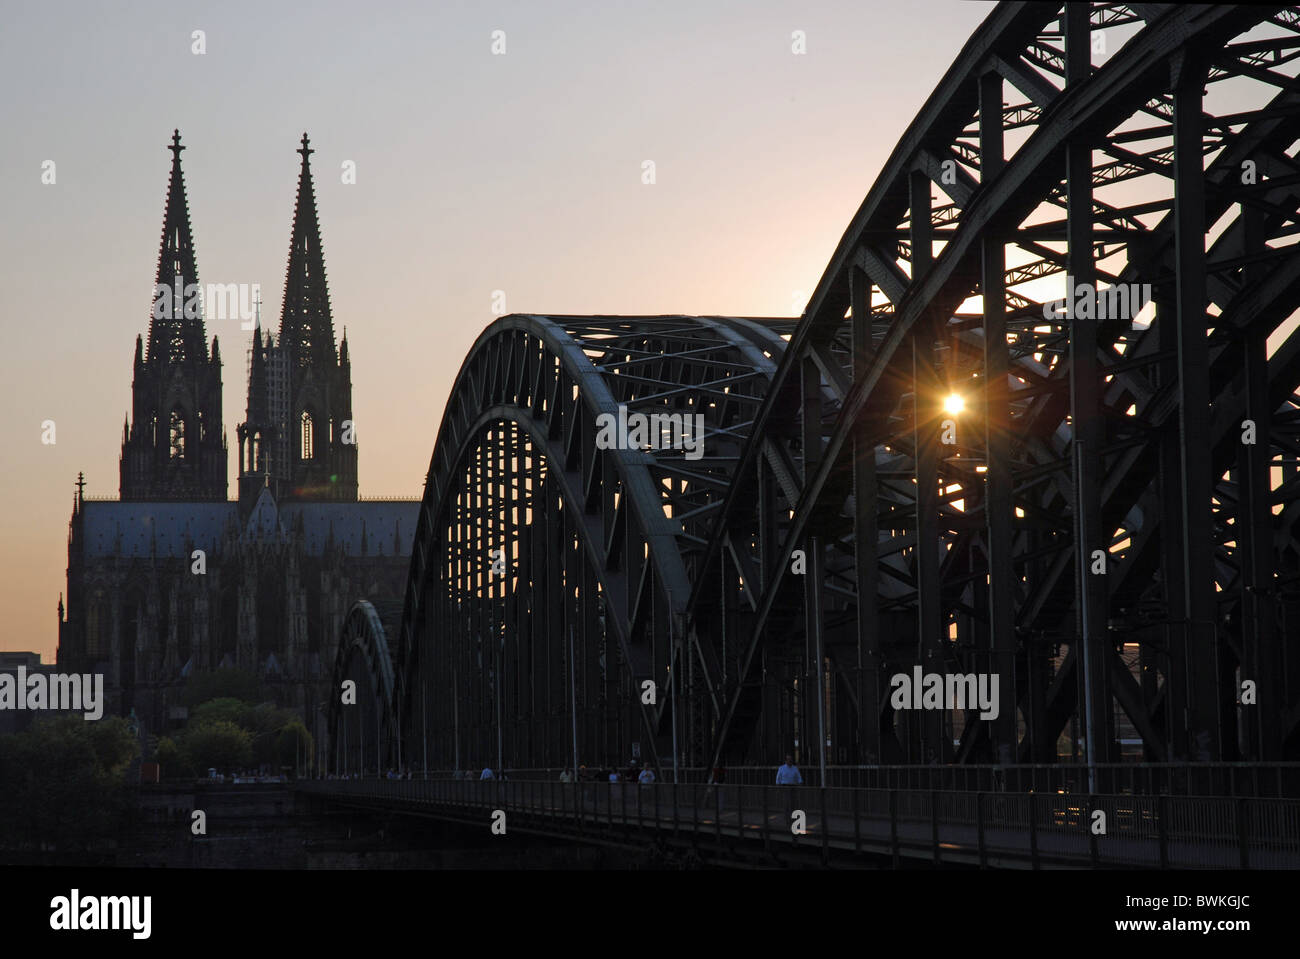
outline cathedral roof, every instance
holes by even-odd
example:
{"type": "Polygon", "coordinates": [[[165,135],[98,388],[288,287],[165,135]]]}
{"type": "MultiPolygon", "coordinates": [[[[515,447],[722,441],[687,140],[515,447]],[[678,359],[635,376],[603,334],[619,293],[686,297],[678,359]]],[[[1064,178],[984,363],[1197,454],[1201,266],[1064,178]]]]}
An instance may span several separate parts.
{"type": "MultiPolygon", "coordinates": [[[[219,553],[227,525],[239,523],[236,502],[131,502],[87,500],[82,504],[84,556],[91,558],[120,555],[126,558],[149,558],[156,547],[157,558],[189,558],[191,549],[204,549],[210,559],[219,553]]],[[[410,557],[420,505],[418,500],[276,504],[269,490],[263,490],[243,531],[257,539],[279,538],[291,530],[302,536],[304,553],[309,556],[323,555],[332,527],[334,545],[349,556],[410,557]]]]}
{"type": "Polygon", "coordinates": [[[263,487],[259,494],[247,521],[244,532],[245,538],[264,541],[285,537],[285,529],[281,523],[276,503],[269,488],[263,487]]]}
{"type": "Polygon", "coordinates": [[[347,503],[290,503],[280,508],[286,523],[301,521],[307,555],[317,555],[322,552],[332,532],[335,546],[341,547],[345,555],[392,556],[410,557],[421,503],[416,500],[406,501],[378,501],[347,503]]]}
{"type": "Polygon", "coordinates": [[[155,547],[158,558],[189,558],[191,549],[202,549],[211,556],[216,551],[227,523],[236,515],[236,504],[231,502],[136,502],[87,501],[82,504],[84,549],[86,558],[119,554],[125,557],[149,558],[155,547]]]}

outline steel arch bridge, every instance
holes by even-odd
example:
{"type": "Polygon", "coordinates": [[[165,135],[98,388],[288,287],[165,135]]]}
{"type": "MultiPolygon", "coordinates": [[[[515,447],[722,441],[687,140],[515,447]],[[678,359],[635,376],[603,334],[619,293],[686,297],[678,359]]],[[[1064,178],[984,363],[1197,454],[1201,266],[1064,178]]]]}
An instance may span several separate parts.
{"type": "Polygon", "coordinates": [[[394,671],[388,636],[395,631],[400,621],[401,604],[393,601],[374,603],[360,599],[349,609],[342,626],[330,687],[340,693],[329,700],[327,721],[330,739],[329,766],[343,774],[380,768],[401,752],[398,729],[393,712],[394,671]]]}
{"type": "Polygon", "coordinates": [[[1300,10],[1292,7],[1010,3],[998,5],[965,46],[905,133],[845,233],[800,320],[673,317],[504,317],[480,335],[458,377],[433,451],[387,694],[394,762],[419,763],[418,741],[436,768],[481,764],[519,768],[624,762],[634,741],[655,764],[770,763],[796,749],[803,764],[1056,761],[1062,750],[1101,763],[1135,751],[1150,762],[1300,759],[1300,338],[1293,334],[1300,302],[1300,10]],[[704,416],[702,457],[679,449],[604,449],[600,416],[629,413],[704,416]],[[998,677],[992,708],[898,708],[890,679],[915,673],[998,677]]]}

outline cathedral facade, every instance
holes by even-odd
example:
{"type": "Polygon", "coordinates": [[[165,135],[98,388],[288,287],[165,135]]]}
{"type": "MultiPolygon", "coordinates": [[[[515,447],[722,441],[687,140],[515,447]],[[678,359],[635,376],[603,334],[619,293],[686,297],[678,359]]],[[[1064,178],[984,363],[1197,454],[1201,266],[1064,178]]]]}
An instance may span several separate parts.
{"type": "Polygon", "coordinates": [[[306,134],[299,149],[301,164],[278,338],[257,325],[251,337],[246,419],[237,428],[237,499],[228,500],[228,444],[222,421],[222,364],[217,336],[207,343],[201,304],[185,296],[199,281],[180,154],[184,149],[176,132],[147,345],[138,335],[134,354],[131,414],[124,426],[118,500],[87,498],[79,477],[68,539],[67,606],[60,597],[58,663],[61,670],[104,673],[108,715],[134,712],[149,731],[163,733],[184,717],[183,688],[192,677],[205,671],[231,667],[255,674],[278,705],[297,709],[319,738],[337,638],[348,608],[355,599],[400,600],[403,596],[419,500],[358,501],[358,450],[352,414],[350,364],[346,334],[336,347],[306,134]]]}

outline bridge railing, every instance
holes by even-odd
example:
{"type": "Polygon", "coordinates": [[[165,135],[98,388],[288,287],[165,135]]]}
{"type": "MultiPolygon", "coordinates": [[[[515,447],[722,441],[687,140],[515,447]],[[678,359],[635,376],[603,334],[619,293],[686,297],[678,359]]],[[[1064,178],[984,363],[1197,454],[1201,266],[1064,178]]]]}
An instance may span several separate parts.
{"type": "Polygon", "coordinates": [[[1199,868],[1300,868],[1300,800],[1245,797],[1187,797],[1052,793],[998,793],[933,790],[683,783],[565,783],[541,778],[486,781],[431,779],[302,781],[295,786],[302,792],[384,808],[423,812],[488,825],[498,812],[552,832],[695,835],[732,843],[760,843],[768,853],[777,845],[820,846],[823,857],[849,850],[905,857],[999,865],[1088,865],[1199,868]]]}
{"type": "MultiPolygon", "coordinates": [[[[832,788],[901,789],[1001,793],[1086,793],[1090,791],[1088,766],[1065,764],[827,766],[826,785],[832,788]]],[[[1094,791],[1100,794],[1300,798],[1300,762],[1270,763],[1125,763],[1096,765],[1094,791]]],[[[777,769],[771,766],[727,767],[725,783],[735,785],[773,785],[777,769]]],[[[558,781],[562,770],[558,768],[506,769],[511,780],[558,781]]],[[[680,783],[708,784],[713,771],[705,767],[684,767],[678,770],[680,783]]],[[[799,767],[806,786],[822,786],[817,768],[799,767]]],[[[455,771],[429,771],[427,779],[454,780],[455,771]]],[[[605,781],[609,771],[590,768],[591,781],[605,781]]],[[[470,771],[471,778],[477,781],[480,771],[470,771]]],[[[671,769],[663,769],[665,778],[671,778],[671,769]]]]}

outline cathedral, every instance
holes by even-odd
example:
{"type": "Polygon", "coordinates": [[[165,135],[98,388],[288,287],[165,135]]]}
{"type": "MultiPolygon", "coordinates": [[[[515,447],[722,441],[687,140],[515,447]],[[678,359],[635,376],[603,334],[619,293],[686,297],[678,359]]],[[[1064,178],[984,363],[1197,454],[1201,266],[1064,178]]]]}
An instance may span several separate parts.
{"type": "Polygon", "coordinates": [[[306,134],[299,149],[301,162],[278,337],[262,330],[259,315],[249,350],[246,418],[236,429],[238,455],[237,499],[228,499],[228,443],[222,420],[222,360],[216,335],[208,346],[201,300],[184,294],[200,286],[177,132],[172,137],[170,176],[147,342],[138,335],[134,352],[131,412],[123,428],[119,500],[86,497],[79,476],[68,538],[67,607],[59,600],[59,669],[105,674],[106,715],[134,713],[150,732],[165,733],[186,717],[182,690],[188,679],[204,671],[233,667],[256,675],[278,705],[296,709],[319,739],[338,633],[353,600],[402,600],[419,500],[358,500],[358,450],[352,414],[350,361],[346,333],[336,346],[306,134]]]}

